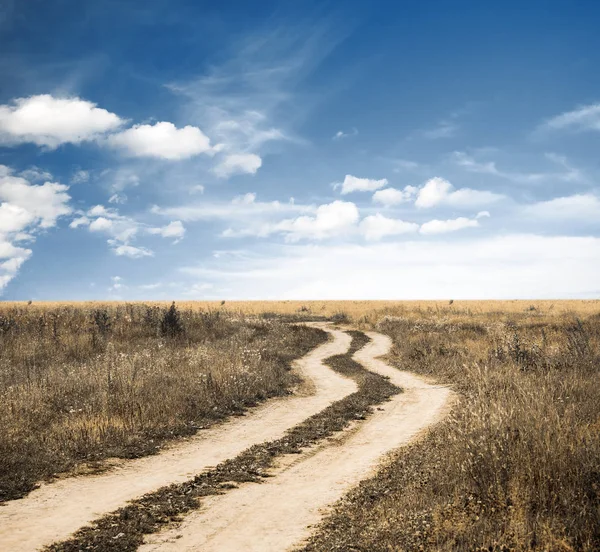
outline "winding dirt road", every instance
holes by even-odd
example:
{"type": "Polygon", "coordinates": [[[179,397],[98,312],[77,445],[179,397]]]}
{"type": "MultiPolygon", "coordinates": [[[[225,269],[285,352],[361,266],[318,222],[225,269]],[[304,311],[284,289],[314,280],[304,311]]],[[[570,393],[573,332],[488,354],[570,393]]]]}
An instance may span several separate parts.
{"type": "Polygon", "coordinates": [[[396,370],[377,358],[387,353],[391,346],[390,338],[371,331],[368,335],[372,341],[354,355],[355,359],[368,369],[388,377],[405,391],[385,404],[364,422],[292,459],[284,457],[277,468],[271,472],[273,476],[261,484],[246,484],[224,495],[211,497],[203,501],[201,509],[188,515],[180,525],[157,535],[149,536],[145,545],[139,549],[143,552],[183,552],[187,551],[220,552],[246,551],[279,552],[297,547],[310,535],[311,526],[319,522],[327,508],[363,479],[372,475],[385,454],[412,440],[423,429],[440,419],[450,404],[451,392],[447,387],[430,385],[417,376],[396,370]]]}
{"type": "Polygon", "coordinates": [[[105,514],[115,510],[131,500],[169,484],[184,482],[206,469],[234,457],[252,445],[281,438],[288,429],[356,390],[354,381],[344,378],[324,365],[321,361],[333,355],[346,353],[351,341],[349,334],[320,325],[331,334],[332,340],[318,347],[294,363],[294,367],[309,384],[310,389],[290,397],[273,399],[253,409],[245,416],[232,419],[220,425],[201,432],[192,438],[174,445],[155,456],[121,462],[119,466],[102,474],[67,478],[50,484],[45,484],[22,499],[12,501],[0,506],[0,552],[32,552],[52,543],[66,538],[78,529],[105,514]]]}

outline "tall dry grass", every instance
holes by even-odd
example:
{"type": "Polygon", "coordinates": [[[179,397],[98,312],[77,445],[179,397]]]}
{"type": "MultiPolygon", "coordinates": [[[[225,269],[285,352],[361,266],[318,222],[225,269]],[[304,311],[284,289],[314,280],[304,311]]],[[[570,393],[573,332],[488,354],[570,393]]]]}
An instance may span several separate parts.
{"type": "Polygon", "coordinates": [[[420,442],[398,453],[392,464],[345,499],[306,550],[345,550],[378,551],[401,550],[600,550],[600,315],[579,319],[571,315],[529,311],[518,313],[483,313],[458,316],[453,312],[406,313],[373,321],[375,328],[391,336],[394,346],[389,358],[395,365],[452,385],[460,397],[449,418],[420,442]]]}
{"type": "Polygon", "coordinates": [[[175,321],[167,315],[167,309],[154,306],[120,304],[108,307],[78,306],[40,307],[7,305],[0,308],[0,500],[18,497],[29,491],[39,481],[70,469],[79,464],[111,457],[134,457],[155,452],[170,438],[189,434],[269,396],[285,393],[296,381],[289,369],[289,361],[304,354],[324,338],[318,330],[284,324],[275,319],[261,320],[220,311],[174,310],[175,321]]]}

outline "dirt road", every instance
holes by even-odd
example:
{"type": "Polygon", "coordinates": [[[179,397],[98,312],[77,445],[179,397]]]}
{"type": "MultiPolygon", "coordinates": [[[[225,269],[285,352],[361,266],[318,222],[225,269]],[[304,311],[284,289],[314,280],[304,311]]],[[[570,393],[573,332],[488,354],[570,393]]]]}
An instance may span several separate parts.
{"type": "Polygon", "coordinates": [[[294,363],[295,368],[308,383],[309,390],[290,397],[274,399],[250,411],[246,416],[237,418],[199,433],[195,437],[172,446],[158,455],[124,462],[104,474],[67,478],[41,487],[24,498],[0,505],[0,551],[34,552],[44,546],[66,538],[76,530],[131,500],[168,484],[186,481],[205,469],[237,455],[254,444],[281,438],[288,429],[356,390],[355,382],[339,375],[321,363],[329,356],[346,353],[351,341],[349,334],[325,327],[333,339],[294,363]]]}
{"type": "Polygon", "coordinates": [[[353,357],[368,369],[388,377],[405,391],[385,404],[363,423],[357,424],[351,429],[294,458],[284,457],[269,479],[261,484],[246,484],[224,495],[211,497],[203,501],[201,509],[188,515],[180,525],[160,534],[149,536],[145,545],[140,548],[141,552],[182,552],[186,551],[221,552],[246,551],[279,552],[295,548],[309,536],[312,526],[318,522],[327,508],[361,480],[372,474],[386,453],[412,440],[420,431],[440,419],[449,406],[451,395],[450,390],[442,386],[431,385],[414,375],[396,370],[377,358],[387,353],[391,345],[388,337],[370,331],[371,342],[353,357]]]}

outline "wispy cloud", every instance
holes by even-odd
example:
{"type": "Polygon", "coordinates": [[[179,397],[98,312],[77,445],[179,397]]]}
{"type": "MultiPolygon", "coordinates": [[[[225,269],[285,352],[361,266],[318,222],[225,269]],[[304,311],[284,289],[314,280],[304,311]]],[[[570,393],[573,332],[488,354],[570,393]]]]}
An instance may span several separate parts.
{"type": "Polygon", "coordinates": [[[585,182],[586,178],[583,172],[569,164],[567,158],[562,156],[551,153],[545,155],[545,158],[555,164],[559,165],[564,170],[558,171],[534,172],[504,171],[498,168],[496,162],[492,161],[479,161],[474,157],[464,152],[459,151],[455,151],[452,155],[453,162],[467,171],[474,173],[492,175],[507,180],[518,183],[537,183],[549,180],[556,180],[566,182],[585,182]]]}
{"type": "Polygon", "coordinates": [[[359,134],[357,128],[353,127],[350,131],[346,132],[341,130],[337,131],[332,138],[335,141],[356,136],[359,134]]]}
{"type": "Polygon", "coordinates": [[[141,236],[157,235],[163,238],[175,240],[172,243],[177,243],[184,237],[186,230],[182,222],[178,220],[161,227],[152,226],[141,222],[131,217],[122,215],[114,208],[107,208],[102,205],[96,205],[72,220],[69,226],[73,229],[85,227],[92,233],[104,234],[109,237],[107,242],[113,252],[118,256],[126,256],[132,258],[140,258],[154,255],[153,251],[148,248],[131,244],[141,236]]]}
{"type": "Polygon", "coordinates": [[[570,130],[579,132],[584,131],[600,131],[600,103],[581,106],[573,110],[562,113],[547,120],[538,127],[538,131],[547,131],[570,130]]]}
{"type": "Polygon", "coordinates": [[[195,121],[216,141],[222,145],[221,152],[222,160],[218,162],[216,172],[221,178],[241,173],[254,173],[260,168],[266,144],[280,141],[302,141],[295,135],[294,128],[305,112],[308,102],[299,103],[298,99],[300,86],[342,39],[337,31],[324,24],[312,25],[270,27],[233,41],[227,60],[211,67],[206,73],[188,81],[171,83],[167,87],[185,100],[184,115],[187,120],[195,121]],[[245,163],[236,162],[245,158],[245,163]]]}
{"type": "Polygon", "coordinates": [[[423,130],[419,133],[424,139],[434,140],[454,137],[458,132],[460,127],[455,121],[451,120],[441,120],[435,127],[428,129],[423,130]]]}

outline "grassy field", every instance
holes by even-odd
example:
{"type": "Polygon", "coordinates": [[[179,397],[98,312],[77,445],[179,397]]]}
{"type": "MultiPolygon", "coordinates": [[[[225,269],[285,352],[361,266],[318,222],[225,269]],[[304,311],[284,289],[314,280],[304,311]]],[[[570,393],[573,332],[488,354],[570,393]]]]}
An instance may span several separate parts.
{"type": "Polygon", "coordinates": [[[156,452],[169,439],[190,434],[265,398],[287,392],[298,381],[289,371],[290,361],[303,355],[326,338],[319,330],[225,312],[183,309],[169,313],[166,307],[135,305],[27,305],[1,304],[0,309],[0,501],[19,497],[31,490],[37,482],[77,467],[94,468],[94,462],[110,457],[136,457],[156,452]]]}
{"type": "Polygon", "coordinates": [[[588,550],[600,550],[600,309],[592,310],[589,303],[578,313],[575,305],[554,303],[553,309],[535,304],[522,309],[498,311],[494,308],[457,312],[451,307],[412,311],[395,316],[383,316],[369,322],[374,328],[392,337],[394,344],[389,360],[400,369],[409,370],[452,385],[460,397],[449,418],[417,443],[397,453],[387,467],[343,500],[307,547],[306,551],[354,550],[367,551],[411,550],[588,550]]]}
{"type": "Polygon", "coordinates": [[[415,443],[395,453],[382,470],[342,500],[307,545],[305,551],[358,550],[362,551],[419,550],[600,550],[600,301],[440,301],[436,302],[284,301],[278,302],[192,302],[180,304],[182,332],[172,329],[178,324],[164,322],[168,304],[3,304],[0,310],[0,487],[6,499],[27,491],[38,480],[87,461],[114,455],[133,456],[152,452],[168,438],[189,433],[262,398],[283,392],[295,383],[285,366],[322,339],[317,332],[290,327],[283,320],[328,316],[389,335],[395,344],[388,358],[391,364],[452,386],[458,396],[450,416],[415,443]]]}

